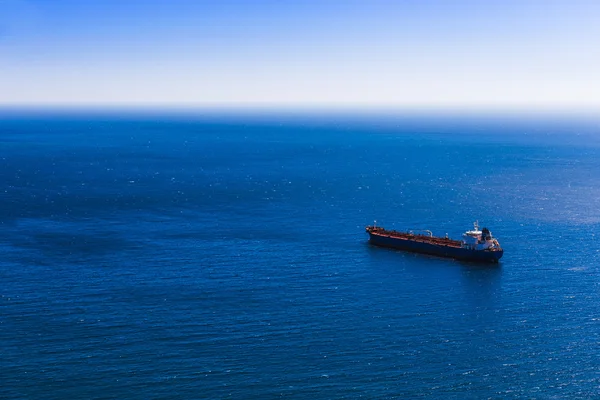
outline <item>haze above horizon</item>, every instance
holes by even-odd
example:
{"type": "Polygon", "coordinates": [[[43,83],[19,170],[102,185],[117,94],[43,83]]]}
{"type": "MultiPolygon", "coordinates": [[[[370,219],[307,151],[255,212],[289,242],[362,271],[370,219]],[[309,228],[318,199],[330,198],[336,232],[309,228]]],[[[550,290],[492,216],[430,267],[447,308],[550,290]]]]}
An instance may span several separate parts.
{"type": "Polygon", "coordinates": [[[600,2],[589,0],[513,0],[486,2],[471,0],[374,0],[369,2],[334,0],[296,2],[269,0],[249,3],[241,0],[207,1],[126,1],[81,2],[74,0],[0,0],[0,106],[218,107],[251,108],[353,107],[464,108],[581,108],[600,109],[600,2]]]}

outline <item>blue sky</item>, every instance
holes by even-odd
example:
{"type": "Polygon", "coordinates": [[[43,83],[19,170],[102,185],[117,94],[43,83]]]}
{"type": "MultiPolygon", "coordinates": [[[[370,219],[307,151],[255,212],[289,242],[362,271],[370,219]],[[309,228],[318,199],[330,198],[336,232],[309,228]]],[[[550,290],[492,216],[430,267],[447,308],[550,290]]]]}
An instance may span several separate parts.
{"type": "Polygon", "coordinates": [[[600,1],[590,0],[376,0],[262,1],[220,0],[208,1],[160,0],[0,0],[0,105],[73,105],[223,107],[327,107],[556,108],[600,108],[600,1]]]}

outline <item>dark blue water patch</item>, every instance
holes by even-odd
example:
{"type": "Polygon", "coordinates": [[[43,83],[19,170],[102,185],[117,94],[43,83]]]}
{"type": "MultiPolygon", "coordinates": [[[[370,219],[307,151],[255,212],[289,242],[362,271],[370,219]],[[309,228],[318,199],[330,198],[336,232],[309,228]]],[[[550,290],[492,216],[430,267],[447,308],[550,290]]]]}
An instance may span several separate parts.
{"type": "Polygon", "coordinates": [[[600,220],[595,193],[600,171],[597,145],[580,140],[582,132],[593,137],[590,121],[527,120],[422,118],[373,119],[242,117],[210,116],[187,118],[46,115],[28,118],[13,117],[0,120],[0,253],[0,337],[3,398],[151,398],[274,398],[384,398],[593,397],[597,396],[598,282],[600,247],[594,237],[600,220]],[[425,228],[457,238],[477,219],[497,236],[506,252],[499,265],[484,266],[378,248],[368,245],[364,227],[374,221],[395,229],[425,228]]]}
{"type": "Polygon", "coordinates": [[[49,256],[56,256],[78,254],[92,254],[113,253],[131,245],[117,234],[107,232],[91,234],[87,233],[58,231],[60,232],[34,232],[28,237],[16,237],[12,238],[12,245],[16,247],[20,247],[31,250],[38,250],[49,256]]]}

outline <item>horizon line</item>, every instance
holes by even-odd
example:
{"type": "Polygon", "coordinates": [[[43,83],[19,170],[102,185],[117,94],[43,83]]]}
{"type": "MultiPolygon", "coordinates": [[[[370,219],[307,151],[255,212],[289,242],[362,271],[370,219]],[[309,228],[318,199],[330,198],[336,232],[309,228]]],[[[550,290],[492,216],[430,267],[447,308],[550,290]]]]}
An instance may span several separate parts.
{"type": "Polygon", "coordinates": [[[368,114],[373,113],[439,113],[443,114],[466,113],[478,114],[485,113],[536,114],[558,113],[563,114],[600,114],[600,105],[502,105],[482,104],[478,105],[460,104],[453,105],[439,104],[422,105],[414,104],[368,104],[298,103],[294,104],[258,103],[207,103],[203,104],[179,103],[17,103],[0,103],[0,111],[24,111],[57,112],[68,111],[79,112],[83,111],[98,112],[128,111],[137,112],[176,112],[188,113],[199,112],[236,113],[259,113],[263,112],[288,113],[335,113],[356,112],[368,114]]]}

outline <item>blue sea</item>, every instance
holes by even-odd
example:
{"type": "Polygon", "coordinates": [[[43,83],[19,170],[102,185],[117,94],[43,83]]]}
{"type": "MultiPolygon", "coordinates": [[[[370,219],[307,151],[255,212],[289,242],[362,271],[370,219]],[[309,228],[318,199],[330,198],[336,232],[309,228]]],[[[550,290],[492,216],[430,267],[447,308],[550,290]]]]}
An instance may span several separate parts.
{"type": "Polygon", "coordinates": [[[0,399],[196,399],[473,398],[591,398],[600,396],[600,118],[571,115],[290,113],[4,111],[0,115],[0,399]],[[394,230],[423,229],[457,238],[477,220],[497,237],[505,252],[499,265],[481,265],[372,247],[363,228],[373,222],[394,230]]]}

